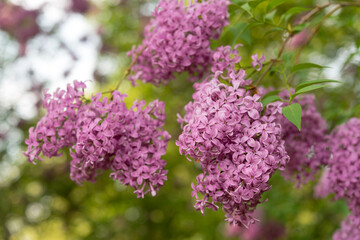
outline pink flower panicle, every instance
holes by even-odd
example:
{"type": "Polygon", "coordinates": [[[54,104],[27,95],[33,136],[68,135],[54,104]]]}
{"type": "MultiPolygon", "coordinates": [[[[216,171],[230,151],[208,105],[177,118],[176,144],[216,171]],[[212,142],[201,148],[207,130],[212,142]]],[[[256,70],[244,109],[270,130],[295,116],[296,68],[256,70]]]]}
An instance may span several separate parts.
{"type": "Polygon", "coordinates": [[[43,160],[40,156],[41,152],[45,156],[50,157],[62,155],[58,152],[63,148],[72,146],[76,141],[75,125],[76,125],[77,116],[79,109],[82,105],[80,98],[84,96],[84,90],[86,86],[83,82],[74,81],[73,86],[69,84],[67,86],[67,90],[63,90],[57,89],[53,96],[45,91],[45,97],[43,101],[43,107],[47,110],[46,114],[37,124],[35,128],[31,127],[29,130],[29,138],[24,141],[28,146],[27,151],[23,153],[28,159],[28,161],[35,164],[34,160],[36,159],[43,160]]]}
{"type": "MultiPolygon", "coordinates": [[[[189,160],[199,161],[203,172],[197,176],[197,184],[192,184],[193,191],[192,196],[196,198],[195,208],[203,213],[206,208],[217,209],[220,203],[226,214],[226,221],[235,224],[247,226],[255,221],[251,214],[261,201],[261,195],[271,188],[268,181],[276,169],[284,169],[288,159],[283,142],[280,138],[281,128],[279,124],[275,123],[275,116],[260,116],[263,108],[258,95],[251,96],[245,89],[239,88],[244,82],[244,76],[236,77],[230,77],[232,85],[221,84],[218,73],[213,78],[207,82],[194,84],[196,91],[193,95],[194,101],[185,106],[186,114],[184,118],[180,118],[179,122],[186,125],[182,127],[183,131],[176,143],[181,154],[185,155],[189,160]]],[[[228,75],[235,74],[235,70],[228,70],[228,75]]]]}
{"type": "Polygon", "coordinates": [[[164,103],[156,100],[145,107],[145,101],[135,102],[133,106],[128,110],[123,100],[126,96],[116,91],[113,93],[114,99],[110,101],[106,97],[100,102],[101,94],[98,94],[92,97],[92,101],[79,116],[77,124],[77,142],[72,148],[71,155],[73,159],[71,163],[71,179],[80,184],[86,181],[95,181],[97,175],[106,170],[112,170],[110,176],[115,180],[120,180],[124,185],[128,185],[136,189],[135,192],[138,197],[144,197],[145,194],[150,192],[154,196],[167,179],[167,170],[164,170],[166,162],[160,158],[166,151],[167,143],[171,136],[162,129],[165,120],[164,103]]]}
{"type": "Polygon", "coordinates": [[[183,1],[171,0],[161,0],[158,5],[154,13],[154,18],[145,29],[145,37],[141,45],[132,49],[128,54],[134,59],[137,58],[136,62],[131,69],[134,74],[128,78],[134,83],[137,79],[158,85],[161,84],[167,84],[169,80],[174,79],[175,73],[179,73],[185,71],[189,73],[192,80],[196,80],[201,79],[203,75],[211,64],[211,56],[213,52],[210,47],[210,39],[217,39],[220,35],[223,27],[228,24],[228,14],[227,10],[228,0],[218,0],[196,1],[186,6],[183,1]]]}
{"type": "Polygon", "coordinates": [[[360,240],[360,226],[358,217],[355,217],[351,215],[350,215],[344,220],[343,221],[341,225],[341,228],[335,232],[333,236],[333,240],[360,240]]]}
{"type": "Polygon", "coordinates": [[[330,140],[330,144],[332,151],[332,157],[329,162],[330,171],[328,176],[331,190],[335,195],[335,199],[343,199],[347,200],[347,204],[352,212],[352,214],[360,220],[360,119],[356,118],[352,118],[346,123],[338,127],[331,133],[330,140]]]}
{"type": "Polygon", "coordinates": [[[90,104],[83,104],[81,100],[84,96],[85,83],[75,81],[72,87],[69,83],[66,91],[58,89],[52,96],[46,92],[43,104],[48,113],[39,121],[36,127],[29,130],[29,138],[25,141],[28,146],[25,156],[33,163],[35,159],[40,159],[40,153],[47,157],[60,156],[59,151],[65,147],[71,148],[70,154],[72,158],[70,178],[80,185],[85,181],[95,181],[97,176],[105,170],[111,170],[110,177],[134,188],[138,197],[142,197],[149,192],[154,196],[167,179],[167,170],[164,170],[166,162],[160,158],[165,154],[167,145],[170,135],[162,129],[165,120],[164,103],[156,100],[146,105],[145,101],[136,101],[129,110],[123,101],[126,96],[117,91],[113,92],[113,101],[104,97],[100,102],[101,93],[94,95],[90,104]]]}
{"type": "MultiPolygon", "coordinates": [[[[293,123],[292,123],[283,116],[280,109],[288,104],[287,103],[281,102],[270,103],[267,109],[272,111],[278,122],[282,127],[282,138],[285,142],[286,150],[290,156],[290,160],[286,167],[286,170],[283,175],[289,179],[295,176],[298,187],[312,179],[313,179],[314,175],[320,170],[322,166],[326,165],[330,157],[330,151],[328,145],[328,138],[326,134],[327,127],[325,121],[315,107],[315,97],[312,95],[301,95],[292,101],[298,103],[302,106],[302,124],[300,133],[293,123]]],[[[288,93],[287,90],[279,94],[284,99],[288,98],[288,93]]]]}

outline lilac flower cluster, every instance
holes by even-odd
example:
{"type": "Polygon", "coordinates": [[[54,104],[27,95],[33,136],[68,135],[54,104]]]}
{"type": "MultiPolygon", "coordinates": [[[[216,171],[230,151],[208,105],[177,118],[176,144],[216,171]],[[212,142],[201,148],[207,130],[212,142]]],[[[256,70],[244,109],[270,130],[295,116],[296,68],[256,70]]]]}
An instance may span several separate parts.
{"type": "Polygon", "coordinates": [[[63,90],[57,89],[53,96],[45,91],[45,96],[43,102],[43,108],[47,111],[45,116],[38,122],[35,128],[31,127],[29,130],[29,138],[24,141],[28,146],[28,150],[24,153],[28,160],[28,161],[35,164],[34,160],[36,159],[43,160],[40,156],[41,153],[47,157],[61,156],[60,150],[65,147],[71,147],[76,141],[76,124],[78,112],[82,105],[81,99],[84,95],[84,90],[86,86],[83,82],[74,81],[73,87],[69,83],[67,86],[67,91],[63,90]]]}
{"type": "Polygon", "coordinates": [[[229,70],[228,75],[231,85],[221,84],[218,73],[210,81],[194,84],[196,91],[193,95],[194,101],[185,106],[186,112],[185,118],[177,120],[182,124],[187,123],[183,127],[183,131],[176,143],[180,152],[188,158],[200,162],[203,173],[197,176],[197,184],[192,184],[193,191],[192,195],[196,198],[195,208],[203,213],[205,208],[211,208],[216,211],[220,203],[226,214],[226,220],[233,224],[248,226],[255,221],[251,214],[261,201],[261,195],[272,187],[267,182],[277,168],[283,170],[288,159],[283,142],[280,138],[281,128],[279,124],[275,123],[275,116],[261,116],[262,104],[258,101],[260,97],[256,95],[252,96],[244,89],[239,87],[245,85],[244,75],[241,71],[229,70]],[[203,196],[202,200],[199,195],[203,196]]]}
{"type": "Polygon", "coordinates": [[[20,55],[25,55],[26,49],[26,44],[28,40],[37,35],[41,31],[36,21],[39,14],[39,10],[26,10],[20,6],[9,3],[0,3],[0,29],[1,29],[7,32],[12,36],[19,42],[20,46],[20,55]]]}
{"type": "Polygon", "coordinates": [[[145,106],[145,101],[136,102],[129,110],[123,101],[126,96],[121,94],[117,91],[113,92],[113,99],[109,100],[104,97],[100,102],[101,94],[99,93],[92,97],[90,104],[83,104],[85,83],[75,81],[73,87],[69,84],[66,91],[58,89],[52,96],[46,93],[43,104],[48,113],[39,121],[36,127],[29,130],[29,138],[25,141],[28,146],[25,156],[33,163],[35,159],[41,159],[39,154],[49,157],[62,155],[58,152],[65,147],[71,148],[70,154],[72,158],[70,178],[80,185],[85,181],[95,181],[97,176],[104,170],[112,170],[110,176],[115,180],[119,180],[124,184],[133,187],[138,197],[142,197],[149,192],[154,196],[167,179],[167,170],[163,170],[167,163],[160,157],[166,153],[166,148],[170,135],[162,129],[165,120],[164,103],[156,100],[145,106]]]}
{"type": "Polygon", "coordinates": [[[161,0],[158,5],[154,13],[154,18],[145,29],[145,38],[140,46],[135,47],[127,54],[137,61],[131,69],[134,74],[128,78],[134,82],[137,79],[158,85],[162,83],[166,84],[175,77],[175,73],[186,71],[192,76],[192,80],[199,80],[211,64],[211,57],[213,53],[210,47],[210,40],[218,38],[221,34],[222,28],[228,24],[228,16],[227,7],[230,1],[224,0],[191,1],[187,7],[183,1],[173,0],[161,0]]]}
{"type": "Polygon", "coordinates": [[[328,164],[330,171],[328,175],[330,188],[335,195],[336,199],[347,199],[347,204],[354,216],[358,218],[357,222],[360,227],[360,119],[356,118],[352,118],[346,123],[336,128],[332,133],[330,137],[330,144],[332,151],[332,155],[333,155],[328,164]]]}
{"type": "MultiPolygon", "coordinates": [[[[322,166],[326,165],[330,157],[330,151],[328,145],[328,138],[326,132],[327,129],[325,121],[315,107],[315,97],[312,95],[302,95],[293,100],[302,106],[302,124],[300,132],[294,125],[282,115],[281,110],[287,103],[278,102],[269,104],[268,109],[276,116],[277,120],[282,126],[282,138],[285,142],[286,150],[290,156],[290,160],[286,167],[284,174],[288,179],[295,175],[298,186],[312,180],[315,174],[319,171],[322,166]]],[[[288,98],[288,92],[286,90],[279,95],[284,99],[288,98]]]]}
{"type": "Polygon", "coordinates": [[[343,221],[341,225],[341,228],[335,232],[333,236],[333,240],[360,240],[360,226],[359,222],[356,222],[356,221],[352,215],[350,215],[344,220],[343,221]]]}
{"type": "Polygon", "coordinates": [[[145,107],[145,101],[135,102],[133,106],[128,110],[123,100],[126,95],[123,95],[118,92],[113,92],[114,99],[110,101],[106,98],[99,102],[101,95],[100,93],[92,97],[92,101],[78,117],[76,138],[77,142],[72,148],[71,155],[73,159],[71,163],[71,179],[80,184],[85,181],[95,181],[98,174],[105,170],[109,169],[113,172],[109,175],[115,180],[119,180],[124,184],[133,187],[138,197],[142,197],[149,192],[155,197],[156,191],[162,186],[167,179],[167,170],[164,170],[166,162],[160,158],[166,151],[167,143],[171,136],[165,131],[161,129],[164,125],[165,115],[163,102],[155,101],[145,107]]]}

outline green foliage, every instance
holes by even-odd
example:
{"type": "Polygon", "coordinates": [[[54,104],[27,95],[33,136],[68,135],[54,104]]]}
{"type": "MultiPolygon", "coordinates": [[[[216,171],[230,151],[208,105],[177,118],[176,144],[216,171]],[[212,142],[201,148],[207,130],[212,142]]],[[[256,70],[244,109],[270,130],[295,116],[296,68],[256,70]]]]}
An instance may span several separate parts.
{"type": "MultiPolygon", "coordinates": [[[[208,210],[203,216],[193,208],[194,200],[191,196],[191,184],[200,172],[199,166],[188,161],[184,157],[179,155],[175,142],[181,130],[176,120],[176,113],[184,114],[184,106],[190,101],[194,90],[186,75],[181,74],[167,86],[156,87],[140,83],[134,89],[129,82],[123,82],[119,91],[129,94],[128,103],[138,99],[153,100],[157,98],[166,102],[167,119],[165,128],[172,136],[165,158],[169,172],[168,181],[155,197],[147,196],[143,199],[137,199],[131,189],[113,181],[105,174],[95,183],[86,183],[82,186],[78,186],[69,179],[69,164],[70,158],[69,154],[53,159],[48,159],[34,166],[26,162],[13,163],[24,156],[16,156],[9,160],[4,157],[5,153],[11,153],[11,149],[0,152],[1,162],[11,167],[11,178],[0,181],[0,239],[24,239],[27,235],[35,239],[189,239],[193,240],[224,239],[225,222],[222,210],[215,212],[208,210]]],[[[281,47],[287,37],[305,29],[316,27],[325,15],[325,11],[318,12],[310,23],[298,24],[300,18],[316,6],[316,2],[309,0],[286,1],[282,0],[264,0],[256,1],[234,0],[230,8],[230,25],[226,27],[219,41],[212,42],[213,47],[229,44],[244,43],[245,47],[239,49],[242,57],[242,66],[250,66],[251,60],[250,56],[255,53],[265,53],[267,65],[260,71],[246,69],[247,74],[255,81],[263,74],[273,58],[277,60],[261,81],[260,85],[278,90],[265,95],[261,100],[264,106],[272,102],[281,100],[278,94],[281,90],[293,87],[295,91],[290,100],[302,93],[316,93],[318,107],[331,129],[353,116],[360,117],[359,57],[360,35],[360,9],[353,7],[347,7],[325,21],[311,41],[302,49],[292,49],[285,45],[283,53],[278,57],[281,47]],[[339,83],[324,74],[331,69],[322,66],[332,66],[344,58],[339,78],[343,84],[325,88],[330,83],[339,83]]],[[[286,239],[330,239],[333,233],[339,226],[341,221],[348,212],[344,202],[332,201],[331,197],[324,199],[313,199],[313,190],[316,180],[299,189],[295,188],[294,183],[287,181],[278,173],[271,180],[272,189],[262,197],[269,200],[262,204],[267,219],[275,219],[287,227],[286,239]]],[[[99,91],[105,91],[113,87],[130,61],[125,54],[133,44],[138,44],[141,40],[144,26],[148,23],[150,17],[142,16],[139,9],[151,1],[139,0],[116,1],[106,0],[99,3],[99,12],[91,18],[101,25],[103,45],[99,60],[109,57],[118,64],[114,74],[103,76],[95,76],[99,91]]],[[[283,108],[283,115],[301,130],[301,106],[295,103],[283,108]]],[[[37,119],[30,123],[19,123],[20,135],[27,136],[28,127],[36,124],[37,119]]]]}
{"type": "Polygon", "coordinates": [[[298,103],[293,103],[292,105],[286,106],[282,108],[282,112],[285,117],[297,127],[300,132],[301,130],[301,118],[302,108],[300,104],[298,103]]]}
{"type": "Polygon", "coordinates": [[[277,101],[281,101],[281,98],[279,96],[275,95],[271,95],[264,97],[261,101],[261,102],[264,108],[264,110],[266,106],[270,103],[277,101]]]}
{"type": "Polygon", "coordinates": [[[290,72],[292,73],[302,70],[312,68],[317,68],[321,69],[323,68],[327,68],[326,66],[322,66],[317,64],[311,63],[302,63],[300,64],[295,65],[291,68],[290,72]]]}

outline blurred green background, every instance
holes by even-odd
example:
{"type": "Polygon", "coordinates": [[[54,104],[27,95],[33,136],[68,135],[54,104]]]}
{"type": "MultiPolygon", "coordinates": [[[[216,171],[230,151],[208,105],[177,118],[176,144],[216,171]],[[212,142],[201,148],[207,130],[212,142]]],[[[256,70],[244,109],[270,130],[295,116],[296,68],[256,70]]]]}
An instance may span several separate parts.
{"type": "MultiPolygon", "coordinates": [[[[186,80],[186,74],[181,74],[167,85],[157,87],[139,82],[135,88],[127,80],[121,84],[120,91],[129,95],[127,100],[130,105],[136,98],[151,101],[158,98],[166,103],[166,112],[167,116],[165,128],[172,136],[164,159],[167,160],[168,180],[155,197],[147,196],[143,199],[137,199],[132,190],[109,178],[107,173],[103,174],[96,183],[86,183],[82,186],[77,185],[69,179],[69,156],[66,152],[62,157],[48,159],[35,165],[26,162],[21,153],[25,148],[23,141],[28,135],[29,127],[35,125],[44,112],[40,109],[36,116],[29,119],[23,119],[19,109],[3,101],[0,106],[0,158],[0,224],[0,239],[151,239],[187,239],[192,240],[225,239],[227,235],[224,214],[220,208],[216,213],[210,210],[206,211],[204,216],[194,210],[190,184],[201,171],[199,166],[179,155],[175,142],[181,130],[176,121],[176,113],[184,114],[183,107],[190,101],[193,91],[192,84],[186,80]]],[[[324,70],[302,71],[294,77],[293,82],[322,77],[341,80],[345,82],[339,87],[330,87],[316,92],[318,109],[326,120],[330,129],[354,116],[360,117],[359,92],[360,9],[353,7],[347,7],[338,12],[324,22],[318,33],[304,49],[299,62],[311,62],[332,67],[324,70]]],[[[80,16],[95,27],[101,43],[97,49],[96,63],[91,81],[92,89],[88,89],[87,94],[110,89],[115,86],[122,73],[130,61],[126,56],[132,45],[141,43],[143,30],[157,1],[133,0],[105,0],[92,2],[90,10],[80,16]]],[[[348,212],[345,202],[332,200],[331,196],[324,199],[314,199],[313,194],[316,181],[310,182],[300,189],[296,188],[294,183],[286,181],[278,172],[271,180],[272,189],[263,197],[269,200],[261,205],[265,215],[263,221],[270,220],[278,222],[286,228],[286,232],[282,239],[331,239],[332,235],[348,212]]],[[[245,45],[240,50],[245,67],[251,63],[250,56],[255,53],[264,53],[268,60],[275,56],[285,36],[286,22],[279,23],[280,17],[289,9],[296,6],[312,8],[325,1],[298,0],[300,1],[288,1],[277,8],[271,21],[259,21],[263,16],[261,5],[263,1],[259,1],[253,18],[239,6],[247,1],[235,1],[229,7],[231,24],[225,28],[219,41],[213,41],[213,48],[220,45],[241,43],[245,45]],[[260,22],[247,27],[249,23],[260,22]]],[[[281,76],[274,70],[261,82],[266,86],[282,86],[281,76]]],[[[17,61],[21,61],[21,57],[11,57],[11,53],[1,55],[0,73],[17,61]]],[[[291,64],[298,49],[286,49],[285,60],[291,64]]],[[[314,17],[310,28],[317,24],[327,12],[323,11],[314,17]]],[[[46,87],[61,85],[46,78],[40,83],[46,87]]],[[[3,31],[1,37],[16,42],[3,31]]],[[[73,80],[65,77],[62,85],[73,80]]],[[[0,49],[6,53],[6,46],[2,44],[0,49]]],[[[1,74],[0,81],[5,81],[6,76],[1,74]]],[[[288,23],[296,21],[293,17],[288,23]]],[[[253,79],[259,76],[256,72],[253,79]]],[[[240,239],[236,236],[231,239],[240,239]]]]}

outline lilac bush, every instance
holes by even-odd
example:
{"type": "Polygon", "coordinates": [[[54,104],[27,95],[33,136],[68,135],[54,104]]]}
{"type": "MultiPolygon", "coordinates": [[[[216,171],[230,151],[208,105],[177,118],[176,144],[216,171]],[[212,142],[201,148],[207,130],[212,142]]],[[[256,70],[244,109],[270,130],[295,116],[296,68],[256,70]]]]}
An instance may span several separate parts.
{"type": "Polygon", "coordinates": [[[191,80],[199,80],[204,74],[211,64],[211,57],[213,52],[210,47],[210,40],[215,39],[219,37],[223,27],[228,24],[228,16],[227,7],[230,1],[224,0],[191,1],[186,7],[183,1],[171,0],[161,0],[158,5],[154,13],[154,17],[146,28],[144,33],[145,37],[141,45],[132,49],[128,55],[137,60],[130,70],[134,73],[130,78],[133,82],[137,79],[154,84],[167,84],[168,81],[175,78],[175,73],[186,71],[192,76],[191,80]]]}
{"type": "MultiPolygon", "coordinates": [[[[274,238],[284,235],[283,226],[267,224],[256,225],[247,232],[242,231],[257,221],[254,211],[264,201],[263,194],[272,188],[269,182],[276,170],[281,170],[287,181],[295,177],[298,187],[314,179],[319,170],[324,169],[322,177],[315,189],[315,197],[324,197],[330,193],[334,193],[336,199],[345,199],[352,212],[334,235],[334,239],[358,239],[360,223],[360,164],[359,159],[360,119],[353,119],[337,128],[329,136],[326,122],[316,108],[314,96],[305,93],[337,81],[326,79],[301,81],[293,90],[290,85],[297,71],[324,67],[313,63],[290,65],[284,61],[298,62],[303,48],[312,38],[327,17],[344,6],[353,6],[350,2],[340,2],[315,26],[306,22],[315,14],[334,3],[329,2],[327,6],[320,5],[309,11],[300,7],[286,12],[284,17],[276,17],[276,7],[286,1],[251,2],[242,4],[235,3],[230,7],[233,13],[244,10],[251,16],[251,24],[235,19],[236,24],[229,29],[235,36],[233,44],[240,40],[251,44],[252,35],[251,28],[265,24],[275,27],[271,30],[283,31],[282,44],[274,57],[265,62],[265,55],[252,54],[249,66],[242,66],[238,47],[222,46],[212,51],[210,42],[219,38],[224,27],[229,24],[228,0],[194,0],[190,1],[160,0],[153,14],[153,18],[145,29],[143,42],[128,52],[132,61],[117,84],[117,89],[127,76],[134,86],[137,79],[157,85],[166,84],[179,73],[186,72],[190,81],[195,82],[193,100],[185,106],[185,116],[177,116],[182,131],[176,142],[180,154],[201,166],[201,172],[191,186],[196,210],[204,214],[206,207],[215,210],[221,207],[225,213],[225,220],[241,231],[243,238],[252,239],[271,238],[269,228],[278,234],[274,238]],[[277,74],[280,69],[287,90],[274,95],[271,101],[264,96],[268,90],[259,86],[262,80],[277,74]],[[283,20],[292,18],[294,12],[304,12],[298,25],[282,25],[283,20]],[[259,12],[255,5],[260,6],[264,14],[263,19],[257,19],[259,12]],[[297,50],[296,54],[281,55],[288,50],[297,50]],[[279,68],[273,68],[276,64],[280,64],[279,68]],[[250,69],[251,73],[247,74],[246,69],[250,69]]],[[[70,168],[70,178],[79,185],[87,181],[95,183],[99,175],[109,171],[111,178],[133,188],[138,198],[142,198],[149,193],[154,197],[167,179],[166,161],[161,158],[165,154],[170,135],[164,128],[165,116],[164,103],[156,100],[148,104],[144,101],[135,101],[130,108],[125,105],[125,95],[116,90],[107,91],[112,96],[108,98],[99,93],[86,100],[84,96],[85,83],[76,81],[65,90],[58,89],[53,95],[46,93],[43,104],[47,114],[29,132],[29,138],[25,141],[28,146],[25,156],[32,163],[44,156],[49,157],[60,156],[63,149],[67,148],[71,157],[70,168]]],[[[40,31],[36,23],[38,11],[28,11],[15,5],[0,3],[0,28],[16,38],[22,46],[40,31]],[[20,26],[21,31],[14,30],[16,26],[20,26]],[[12,13],[15,17],[9,18],[12,13]]],[[[69,11],[85,14],[91,6],[88,0],[69,0],[69,11]]],[[[255,43],[250,49],[257,48],[255,43]]]]}

